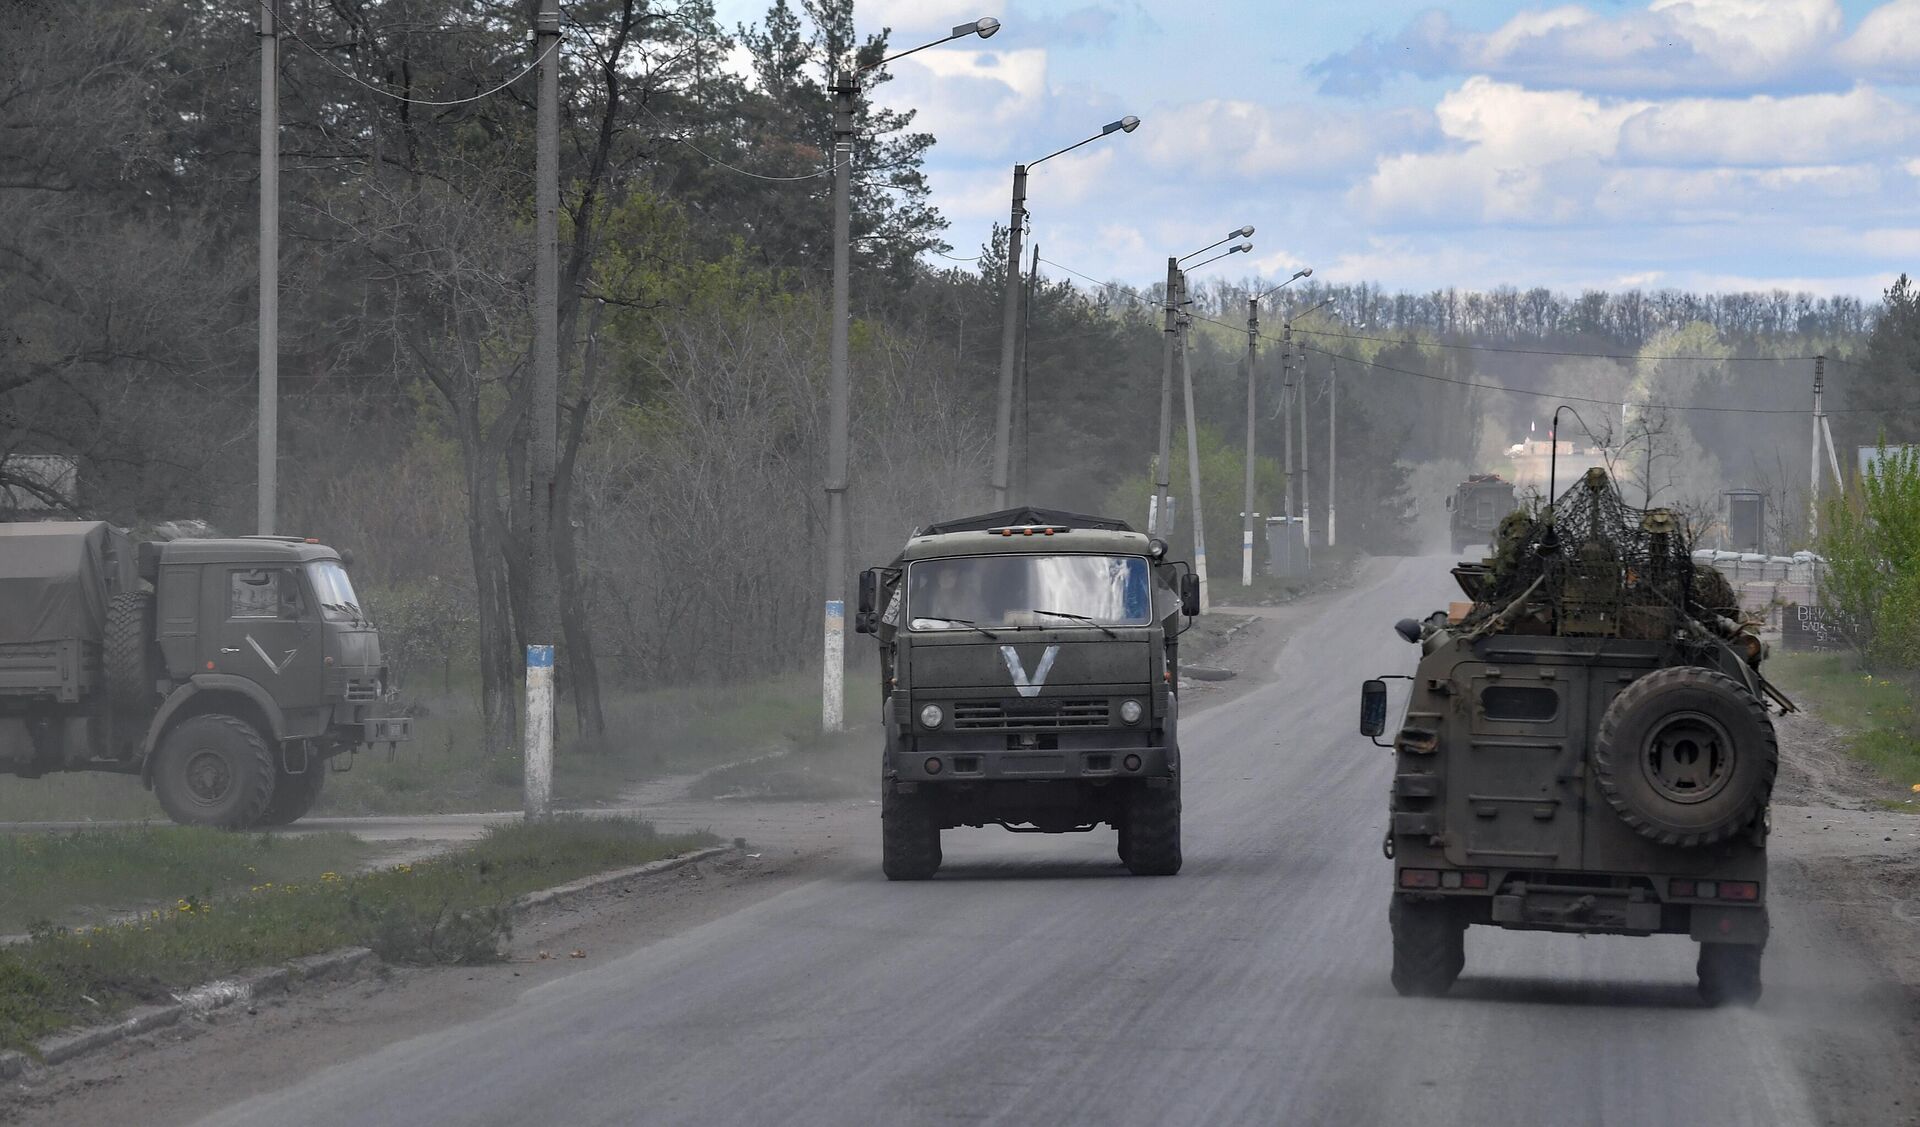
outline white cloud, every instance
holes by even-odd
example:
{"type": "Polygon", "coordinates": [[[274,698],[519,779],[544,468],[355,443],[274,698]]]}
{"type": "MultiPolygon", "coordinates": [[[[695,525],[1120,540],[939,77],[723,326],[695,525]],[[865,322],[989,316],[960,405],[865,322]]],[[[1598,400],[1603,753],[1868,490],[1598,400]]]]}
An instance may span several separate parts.
{"type": "Polygon", "coordinates": [[[1920,0],[1894,0],[1868,14],[1854,34],[1838,47],[1835,57],[1861,73],[1882,76],[1894,81],[1914,82],[1920,63],[1920,0]]]}
{"type": "Polygon", "coordinates": [[[1744,99],[1686,99],[1654,105],[1630,117],[1621,128],[1623,157],[1631,161],[1656,164],[1695,165],[1725,164],[1754,166],[1821,163],[1883,154],[1920,138],[1920,115],[1910,106],[1864,86],[1843,94],[1818,94],[1780,98],[1762,95],[1744,99]]]}
{"type": "Polygon", "coordinates": [[[1292,183],[1321,182],[1344,177],[1371,164],[1380,153],[1424,141],[1433,134],[1432,115],[1417,109],[1397,109],[1366,113],[1332,111],[1300,105],[1278,107],[1237,99],[1213,99],[1157,109],[1150,117],[1152,128],[1142,131],[1147,159],[1153,166],[1187,175],[1229,176],[1241,178],[1278,177],[1292,183]]]}
{"type": "Polygon", "coordinates": [[[1049,100],[1046,51],[1037,47],[1002,51],[941,49],[918,54],[890,65],[894,78],[874,91],[874,101],[890,109],[916,111],[913,128],[934,134],[943,150],[964,155],[1003,155],[1012,127],[1032,119],[1049,100]]]}
{"type": "Polygon", "coordinates": [[[1522,12],[1488,34],[1463,30],[1443,10],[1424,13],[1391,39],[1369,39],[1346,52],[1320,60],[1309,71],[1321,77],[1323,93],[1358,94],[1376,92],[1387,75],[1407,71],[1427,78],[1476,73],[1505,79],[1608,92],[1749,89],[1784,80],[1827,83],[1834,79],[1819,68],[1844,26],[1839,0],[1655,0],[1643,8],[1605,17],[1584,4],[1522,12]]]}

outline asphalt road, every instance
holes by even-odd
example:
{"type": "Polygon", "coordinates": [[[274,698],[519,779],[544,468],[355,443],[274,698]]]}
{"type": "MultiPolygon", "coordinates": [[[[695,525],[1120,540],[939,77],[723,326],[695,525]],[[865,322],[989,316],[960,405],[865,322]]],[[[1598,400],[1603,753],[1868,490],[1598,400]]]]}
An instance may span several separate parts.
{"type": "Polygon", "coordinates": [[[1069,837],[1014,836],[994,829],[949,831],[942,875],[926,884],[887,884],[878,873],[878,818],[848,864],[824,878],[528,992],[513,1009],[393,1045],[232,1107],[208,1122],[244,1124],[889,1124],[936,1123],[1587,1124],[1787,1124],[1885,1121],[1873,1091],[1900,1059],[1893,999],[1809,908],[1777,899],[1765,999],[1756,1010],[1706,1010],[1694,999],[1694,945],[1680,937],[1586,939],[1474,929],[1457,991],[1445,1000],[1400,1000],[1388,985],[1387,864],[1380,855],[1390,757],[1354,734],[1358,681],[1372,672],[1407,672],[1415,654],[1388,629],[1394,618],[1444,605],[1450,583],[1442,560],[1377,561],[1354,590],[1302,611],[1278,656],[1274,683],[1190,718],[1185,731],[1186,869],[1174,879],[1129,878],[1115,860],[1111,832],[1069,837]]]}

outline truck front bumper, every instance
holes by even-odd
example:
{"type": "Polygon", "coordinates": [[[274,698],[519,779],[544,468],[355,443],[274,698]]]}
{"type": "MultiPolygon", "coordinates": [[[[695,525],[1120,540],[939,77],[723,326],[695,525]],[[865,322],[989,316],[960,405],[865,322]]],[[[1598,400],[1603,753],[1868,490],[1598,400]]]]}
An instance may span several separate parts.
{"type": "Polygon", "coordinates": [[[1167,747],[1123,746],[1040,750],[930,750],[894,751],[888,755],[887,773],[898,781],[932,785],[989,781],[1042,780],[1101,781],[1120,779],[1168,777],[1172,774],[1167,747]]]}

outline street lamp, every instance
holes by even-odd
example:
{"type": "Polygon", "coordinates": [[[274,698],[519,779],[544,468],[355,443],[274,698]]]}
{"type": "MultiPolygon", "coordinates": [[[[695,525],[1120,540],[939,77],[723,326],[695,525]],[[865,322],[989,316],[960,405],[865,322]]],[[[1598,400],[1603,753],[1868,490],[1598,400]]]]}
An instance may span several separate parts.
{"type": "MultiPolygon", "coordinates": [[[[1165,340],[1156,496],[1148,527],[1163,537],[1171,532],[1170,508],[1171,402],[1174,357],[1177,349],[1182,370],[1183,400],[1185,409],[1194,548],[1194,571],[1200,587],[1200,607],[1203,614],[1209,606],[1208,580],[1195,406],[1189,352],[1181,335],[1189,328],[1192,320],[1180,311],[1186,303],[1186,276],[1179,264],[1233,240],[1251,235],[1254,227],[1247,225],[1228,233],[1226,237],[1187,255],[1168,259],[1165,340]]],[[[1193,270],[1234,254],[1251,252],[1253,244],[1245,241],[1197,264],[1193,270]]]]}
{"type": "Polygon", "coordinates": [[[825,572],[822,730],[835,733],[844,727],[844,611],[848,547],[848,533],[845,504],[848,476],[850,378],[848,364],[851,166],[854,146],[856,102],[861,74],[924,49],[969,36],[992,37],[1001,27],[999,20],[988,17],[953,27],[949,35],[851,70],[837,70],[831,90],[835,99],[833,127],[833,274],[829,393],[830,405],[828,464],[825,483],[828,541],[825,572]]]}
{"type": "MultiPolygon", "coordinates": [[[[1310,267],[1296,272],[1285,281],[1249,298],[1248,331],[1248,356],[1246,406],[1246,437],[1242,557],[1243,587],[1250,587],[1253,581],[1255,464],[1256,452],[1256,363],[1258,332],[1257,303],[1293,282],[1313,275],[1310,267]]],[[[1287,517],[1292,517],[1290,499],[1287,508],[1287,517]]],[[[1288,523],[1286,536],[1290,537],[1292,526],[1288,523]]],[[[1289,497],[1292,484],[1288,481],[1289,497]]]]}
{"type": "Polygon", "coordinates": [[[1014,165],[1003,314],[1003,332],[992,487],[997,510],[1008,506],[1013,386],[1018,350],[1021,292],[1020,275],[1021,236],[1025,211],[1027,173],[1030,169],[1046,161],[1116,132],[1132,133],[1140,124],[1140,117],[1128,115],[1102,127],[1099,132],[1031,162],[1014,165]]]}

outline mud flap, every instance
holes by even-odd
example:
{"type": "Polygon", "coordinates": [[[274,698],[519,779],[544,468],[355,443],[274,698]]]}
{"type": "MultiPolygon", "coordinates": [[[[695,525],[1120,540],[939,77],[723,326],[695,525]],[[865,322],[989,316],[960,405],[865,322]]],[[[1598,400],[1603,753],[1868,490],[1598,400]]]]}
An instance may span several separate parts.
{"type": "Polygon", "coordinates": [[[1690,911],[1690,935],[1694,940],[1705,943],[1726,943],[1756,945],[1764,945],[1769,935],[1769,923],[1766,908],[1726,907],[1714,905],[1695,905],[1690,911]]]}

